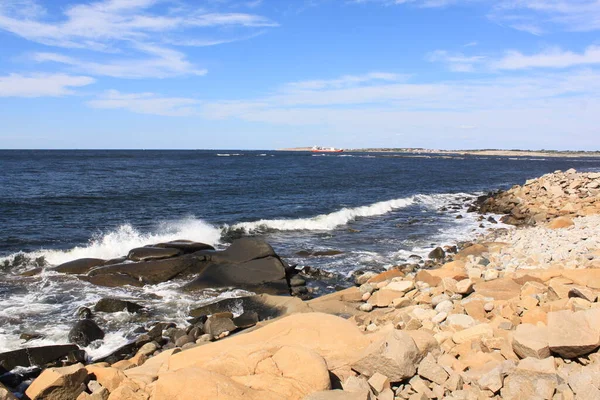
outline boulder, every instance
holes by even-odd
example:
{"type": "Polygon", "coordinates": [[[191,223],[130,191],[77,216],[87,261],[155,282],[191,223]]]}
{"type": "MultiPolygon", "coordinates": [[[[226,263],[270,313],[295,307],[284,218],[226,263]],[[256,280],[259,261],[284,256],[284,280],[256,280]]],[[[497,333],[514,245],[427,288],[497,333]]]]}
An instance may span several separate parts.
{"type": "Polygon", "coordinates": [[[216,314],[209,316],[204,326],[204,331],[209,334],[213,337],[216,337],[225,332],[234,332],[237,328],[232,319],[232,315],[229,313],[224,313],[220,314],[216,314]]]}
{"type": "Polygon", "coordinates": [[[534,357],[532,358],[543,359],[550,357],[550,350],[548,340],[548,330],[546,327],[542,327],[525,323],[517,326],[517,328],[513,336],[513,351],[521,358],[534,357]]]}
{"type": "Polygon", "coordinates": [[[411,336],[404,332],[398,330],[394,330],[385,336],[374,342],[363,352],[360,359],[352,365],[352,369],[366,376],[371,376],[378,372],[388,377],[391,382],[399,382],[415,375],[417,369],[417,365],[420,360],[420,352],[411,336]]]}
{"type": "Polygon", "coordinates": [[[88,319],[84,319],[77,322],[70,331],[68,335],[68,338],[71,343],[74,343],[84,347],[88,346],[92,341],[99,340],[104,338],[104,333],[93,320],[88,319]]]}
{"type": "Polygon", "coordinates": [[[42,366],[67,356],[72,353],[79,352],[79,347],[75,345],[54,345],[50,346],[34,347],[20,349],[4,353],[0,353],[0,374],[2,374],[13,369],[18,366],[23,367],[42,366]]]}
{"type": "Polygon", "coordinates": [[[59,368],[49,368],[43,371],[41,375],[36,379],[33,382],[26,391],[26,395],[32,400],[44,399],[53,400],[72,400],[77,398],[85,389],[84,381],[86,380],[88,374],[83,364],[76,364],[71,366],[59,368]]]}
{"type": "MultiPolygon", "coordinates": [[[[184,286],[185,290],[190,291],[211,288],[215,288],[234,287],[262,293],[277,294],[289,294],[290,290],[286,278],[285,268],[281,260],[277,257],[271,256],[267,257],[233,263],[219,263],[209,262],[206,267],[198,275],[194,280],[184,286]]],[[[236,251],[231,259],[238,259],[242,257],[236,251]]]]}
{"type": "Polygon", "coordinates": [[[111,287],[121,287],[129,285],[135,287],[141,287],[145,284],[140,280],[125,274],[117,273],[109,273],[105,274],[92,276],[82,275],[78,278],[90,283],[98,286],[111,287]]]}
{"type": "Polygon", "coordinates": [[[234,241],[229,247],[222,251],[215,253],[212,257],[210,261],[224,263],[234,263],[234,264],[247,262],[253,260],[270,257],[278,257],[272,247],[262,239],[249,237],[245,237],[234,241]]]}
{"type": "Polygon", "coordinates": [[[307,396],[302,400],[371,400],[372,398],[369,393],[365,392],[354,392],[342,390],[332,390],[316,392],[307,396]]]}
{"type": "Polygon", "coordinates": [[[155,244],[153,247],[171,248],[179,250],[186,254],[195,253],[195,252],[207,250],[208,251],[214,251],[215,249],[213,246],[203,243],[186,240],[175,240],[170,242],[155,244]]]}
{"type": "Polygon", "coordinates": [[[191,256],[183,256],[175,258],[160,260],[145,261],[134,263],[128,263],[116,264],[108,266],[98,267],[92,270],[88,274],[89,277],[108,275],[118,275],[123,274],[135,279],[144,284],[158,284],[170,280],[189,268],[197,264],[198,260],[191,256]]]}
{"type": "Polygon", "coordinates": [[[548,313],[548,338],[550,350],[564,358],[575,358],[583,356],[590,353],[595,350],[600,346],[600,309],[596,309],[574,312],[566,310],[548,313]]]}
{"type": "Polygon", "coordinates": [[[94,258],[82,258],[65,263],[61,264],[53,269],[55,271],[60,273],[71,274],[86,274],[92,269],[96,267],[104,265],[105,260],[94,258]]]}
{"type": "Polygon", "coordinates": [[[445,258],[446,255],[444,250],[440,247],[437,247],[428,254],[428,258],[436,260],[440,260],[445,258]]]}
{"type": "Polygon", "coordinates": [[[264,294],[259,295],[236,298],[221,299],[213,303],[207,304],[191,310],[189,314],[192,317],[197,318],[224,312],[233,312],[237,313],[256,312],[259,321],[279,317],[291,312],[296,312],[311,311],[306,303],[299,299],[287,296],[275,296],[264,294]]]}
{"type": "Polygon", "coordinates": [[[442,385],[449,377],[448,373],[440,366],[437,363],[434,356],[430,353],[423,359],[419,365],[418,370],[418,375],[426,379],[439,385],[442,385]]]}
{"type": "Polygon", "coordinates": [[[142,261],[155,260],[175,257],[183,253],[179,249],[164,247],[142,247],[130,250],[127,256],[128,259],[134,261],[142,261]]]}
{"type": "Polygon", "coordinates": [[[114,298],[103,298],[97,302],[93,309],[97,312],[101,312],[112,313],[117,312],[126,311],[130,313],[136,313],[143,309],[144,307],[135,303],[128,301],[118,299],[114,298]]]}

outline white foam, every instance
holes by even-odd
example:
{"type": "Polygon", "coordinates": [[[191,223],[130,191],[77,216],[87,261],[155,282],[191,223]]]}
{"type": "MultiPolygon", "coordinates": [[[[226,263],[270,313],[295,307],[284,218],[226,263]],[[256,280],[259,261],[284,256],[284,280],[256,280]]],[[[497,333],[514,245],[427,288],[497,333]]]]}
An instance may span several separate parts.
{"type": "MultiPolygon", "coordinates": [[[[144,233],[127,224],[122,225],[114,230],[91,239],[87,246],[80,246],[67,250],[42,250],[27,254],[32,258],[43,256],[48,263],[55,265],[81,258],[91,258],[110,259],[124,256],[132,249],[150,244],[182,239],[192,240],[214,245],[219,243],[222,230],[202,220],[190,217],[182,220],[160,223],[154,232],[144,233]]],[[[15,258],[13,254],[5,259],[15,258]]]]}
{"type": "Polygon", "coordinates": [[[415,203],[415,197],[408,197],[375,203],[370,205],[353,208],[346,208],[327,214],[320,215],[310,218],[262,220],[251,222],[239,223],[233,226],[234,229],[242,229],[248,232],[270,229],[271,230],[287,231],[306,230],[321,230],[326,231],[334,229],[360,217],[368,217],[384,215],[394,210],[404,208],[415,203]]]}

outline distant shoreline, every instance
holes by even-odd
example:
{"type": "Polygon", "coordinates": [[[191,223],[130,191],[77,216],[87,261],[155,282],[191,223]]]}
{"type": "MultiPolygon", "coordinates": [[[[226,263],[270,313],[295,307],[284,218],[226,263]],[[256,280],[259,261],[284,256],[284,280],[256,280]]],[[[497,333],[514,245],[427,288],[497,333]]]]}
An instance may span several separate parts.
{"type": "MultiPolygon", "coordinates": [[[[530,150],[498,150],[492,149],[470,150],[444,150],[413,148],[363,148],[359,149],[344,149],[345,152],[387,153],[394,153],[422,155],[465,155],[488,156],[523,157],[600,157],[600,151],[574,151],[530,150]]],[[[285,151],[310,152],[312,147],[298,147],[292,148],[277,149],[276,151],[285,151]]]]}

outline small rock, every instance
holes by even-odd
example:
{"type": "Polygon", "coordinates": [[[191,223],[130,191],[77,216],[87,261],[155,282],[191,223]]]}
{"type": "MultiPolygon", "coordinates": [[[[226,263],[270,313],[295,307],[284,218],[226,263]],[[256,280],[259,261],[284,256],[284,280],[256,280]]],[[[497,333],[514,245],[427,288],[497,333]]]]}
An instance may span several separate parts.
{"type": "Polygon", "coordinates": [[[365,312],[371,312],[373,309],[373,305],[372,305],[369,303],[364,303],[359,306],[359,310],[365,312]]]}
{"type": "Polygon", "coordinates": [[[386,389],[390,389],[390,382],[388,378],[384,375],[379,373],[380,372],[376,372],[368,381],[368,383],[371,387],[375,393],[377,395],[378,395],[386,389]]]}

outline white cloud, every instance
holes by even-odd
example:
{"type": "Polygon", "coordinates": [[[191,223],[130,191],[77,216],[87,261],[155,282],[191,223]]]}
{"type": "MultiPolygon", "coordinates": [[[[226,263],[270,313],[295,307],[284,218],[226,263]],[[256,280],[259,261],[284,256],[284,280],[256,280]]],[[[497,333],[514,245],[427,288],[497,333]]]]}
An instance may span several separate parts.
{"type": "Polygon", "coordinates": [[[103,94],[100,98],[89,101],[85,104],[93,108],[102,109],[124,109],[135,113],[159,115],[162,116],[189,116],[197,113],[196,108],[200,101],[189,98],[167,97],[162,97],[152,93],[136,93],[128,94],[113,90],[109,90],[103,94]]]}
{"type": "Polygon", "coordinates": [[[430,53],[425,58],[431,62],[440,62],[446,64],[451,71],[456,72],[471,72],[475,71],[476,67],[486,61],[486,57],[478,55],[474,56],[468,56],[462,53],[456,52],[450,52],[443,50],[437,50],[430,53]]]}
{"type": "MultiPolygon", "coordinates": [[[[51,15],[36,0],[6,0],[0,3],[0,28],[31,41],[51,46],[99,52],[112,55],[108,61],[59,54],[55,52],[38,54],[37,60],[60,62],[70,65],[74,70],[92,74],[120,77],[162,77],[178,75],[201,75],[207,72],[188,61],[185,54],[172,48],[176,46],[206,46],[247,39],[261,33],[265,28],[277,26],[275,22],[257,14],[222,12],[189,3],[167,0],[104,0],[66,6],[61,16],[51,15]]],[[[207,5],[219,6],[215,1],[207,5]]]]}
{"type": "Polygon", "coordinates": [[[402,80],[406,78],[406,75],[399,75],[394,73],[378,72],[373,72],[362,75],[345,75],[336,79],[324,80],[311,80],[288,83],[285,87],[286,89],[301,90],[310,89],[308,90],[318,89],[333,88],[337,89],[375,82],[381,82],[385,81],[392,82],[402,80]]]}
{"type": "Polygon", "coordinates": [[[95,82],[93,78],[82,76],[75,76],[63,74],[33,74],[25,75],[12,73],[6,76],[0,76],[0,97],[33,97],[56,96],[61,96],[73,94],[73,88],[89,85],[95,82]]]}
{"type": "Polygon", "coordinates": [[[589,65],[596,65],[600,64],[600,46],[590,46],[582,53],[576,53],[569,51],[564,51],[558,48],[550,49],[540,53],[529,55],[525,55],[516,51],[509,52],[501,59],[492,63],[491,68],[501,70],[514,70],[534,68],[564,68],[589,65]]]}

